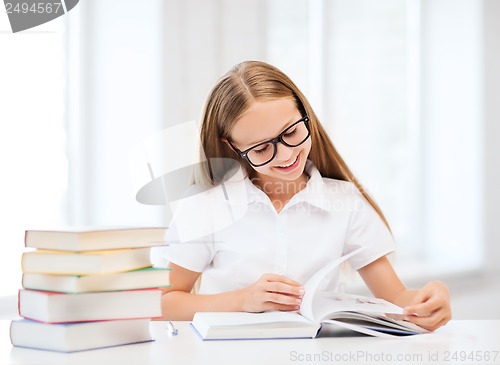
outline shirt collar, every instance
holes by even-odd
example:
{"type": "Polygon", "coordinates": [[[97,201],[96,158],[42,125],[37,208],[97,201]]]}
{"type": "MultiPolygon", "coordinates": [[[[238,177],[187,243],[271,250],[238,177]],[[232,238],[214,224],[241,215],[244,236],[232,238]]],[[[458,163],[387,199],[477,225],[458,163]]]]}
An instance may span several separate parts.
{"type": "MultiPolygon", "coordinates": [[[[260,189],[252,183],[242,167],[241,166],[240,170],[224,183],[223,188],[227,197],[229,204],[236,206],[247,205],[255,203],[262,203],[268,205],[272,205],[267,195],[260,189]]],[[[323,210],[328,211],[332,210],[327,198],[328,192],[327,186],[320,173],[311,161],[307,160],[305,168],[305,172],[309,177],[306,187],[295,195],[287,204],[285,209],[300,203],[305,203],[323,210]]]]}
{"type": "Polygon", "coordinates": [[[300,203],[305,203],[320,209],[327,211],[331,211],[331,204],[329,204],[328,198],[329,192],[326,184],[318,169],[314,165],[311,160],[307,160],[305,168],[305,172],[309,177],[306,187],[295,195],[293,197],[287,204],[287,208],[300,203]]]}

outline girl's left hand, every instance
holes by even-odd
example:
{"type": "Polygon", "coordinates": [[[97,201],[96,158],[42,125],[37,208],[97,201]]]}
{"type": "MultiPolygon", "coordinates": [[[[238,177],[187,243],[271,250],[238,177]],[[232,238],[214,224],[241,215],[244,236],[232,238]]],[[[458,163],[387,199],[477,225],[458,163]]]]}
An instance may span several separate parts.
{"type": "Polygon", "coordinates": [[[404,307],[405,320],[412,322],[428,330],[432,331],[446,324],[451,318],[451,311],[449,290],[445,284],[439,281],[433,281],[428,283],[419,290],[417,290],[415,295],[408,306],[404,307]]]}

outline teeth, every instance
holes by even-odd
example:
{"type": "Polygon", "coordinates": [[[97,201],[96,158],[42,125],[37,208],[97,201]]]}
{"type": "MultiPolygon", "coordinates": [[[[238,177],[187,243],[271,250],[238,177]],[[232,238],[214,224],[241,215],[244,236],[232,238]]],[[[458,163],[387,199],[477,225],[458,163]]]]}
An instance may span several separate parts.
{"type": "Polygon", "coordinates": [[[289,165],[279,166],[278,167],[282,168],[286,168],[294,164],[296,161],[298,157],[298,155],[295,160],[291,163],[289,165]]]}

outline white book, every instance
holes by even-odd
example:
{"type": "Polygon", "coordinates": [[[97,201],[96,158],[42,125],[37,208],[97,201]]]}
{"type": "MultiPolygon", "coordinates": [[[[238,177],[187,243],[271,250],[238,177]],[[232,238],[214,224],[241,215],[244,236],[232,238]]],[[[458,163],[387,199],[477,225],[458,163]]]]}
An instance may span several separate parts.
{"type": "Polygon", "coordinates": [[[381,337],[392,337],[400,335],[408,335],[429,332],[413,323],[402,320],[403,309],[382,299],[328,291],[323,288],[325,279],[331,275],[341,262],[362,250],[359,249],[327,265],[310,278],[304,286],[305,292],[299,311],[295,312],[276,311],[259,313],[233,312],[200,312],[196,313],[191,324],[203,340],[228,339],[296,338],[315,338],[323,325],[334,326],[363,333],[369,335],[381,337]]]}
{"type": "Polygon", "coordinates": [[[298,312],[275,311],[259,313],[233,312],[200,312],[196,313],[191,324],[203,340],[235,339],[291,338],[316,338],[322,326],[334,326],[363,333],[369,335],[380,337],[390,337],[423,333],[428,331],[412,323],[390,317],[388,314],[402,314],[402,309],[378,298],[364,297],[346,294],[336,294],[336,298],[325,296],[325,305],[328,301],[328,312],[318,321],[313,318],[309,318],[298,312]],[[367,303],[353,303],[359,300],[367,303]]]}
{"type": "Polygon", "coordinates": [[[25,246],[34,248],[51,250],[72,251],[76,252],[128,248],[157,246],[162,245],[166,245],[165,239],[166,227],[127,227],[97,228],[70,228],[50,230],[26,230],[25,235],[25,246]]]}
{"type": "Polygon", "coordinates": [[[152,340],[149,328],[150,319],[144,319],[120,320],[112,321],[84,322],[65,324],[48,324],[24,319],[11,322],[10,335],[12,345],[22,347],[62,352],[71,352],[95,349],[128,344],[147,342],[152,340]]]}

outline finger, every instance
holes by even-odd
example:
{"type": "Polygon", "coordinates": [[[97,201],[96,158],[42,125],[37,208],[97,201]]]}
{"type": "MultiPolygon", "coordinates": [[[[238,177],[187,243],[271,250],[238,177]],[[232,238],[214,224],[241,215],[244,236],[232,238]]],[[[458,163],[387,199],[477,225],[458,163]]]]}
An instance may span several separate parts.
{"type": "Polygon", "coordinates": [[[429,330],[433,331],[438,328],[444,326],[447,322],[448,324],[449,319],[448,318],[444,318],[434,326],[434,328],[429,329],[429,330]]]}
{"type": "Polygon", "coordinates": [[[409,316],[407,320],[422,327],[432,331],[437,328],[438,328],[441,323],[445,320],[445,317],[441,314],[443,313],[436,313],[432,315],[427,317],[409,316]]]}
{"type": "Polygon", "coordinates": [[[426,302],[432,297],[432,293],[424,287],[423,289],[418,290],[414,297],[411,301],[411,305],[417,305],[426,302]]]}
{"type": "Polygon", "coordinates": [[[278,303],[270,302],[266,302],[263,306],[263,310],[266,311],[297,311],[300,309],[300,305],[296,304],[290,305],[278,303]]]}
{"type": "Polygon", "coordinates": [[[269,273],[262,275],[262,277],[261,278],[267,280],[265,281],[274,282],[281,282],[289,285],[296,286],[302,286],[301,284],[297,282],[286,276],[278,274],[270,273],[269,273]]]}
{"type": "Polygon", "coordinates": [[[428,300],[419,304],[411,305],[404,308],[404,311],[405,315],[417,315],[423,317],[427,317],[440,308],[437,302],[431,298],[431,299],[428,300]]]}
{"type": "Polygon", "coordinates": [[[294,306],[300,306],[302,299],[295,296],[286,295],[278,293],[272,292],[270,292],[265,294],[264,299],[265,302],[270,302],[294,306]]]}
{"type": "Polygon", "coordinates": [[[262,304],[258,310],[251,310],[248,312],[258,313],[270,311],[297,311],[301,308],[300,307],[299,305],[289,305],[270,302],[265,302],[267,303],[262,303],[262,304]]]}
{"type": "Polygon", "coordinates": [[[269,282],[265,285],[264,289],[269,292],[274,292],[283,294],[294,295],[292,296],[302,297],[304,293],[304,288],[301,286],[298,287],[279,282],[269,282]]]}

